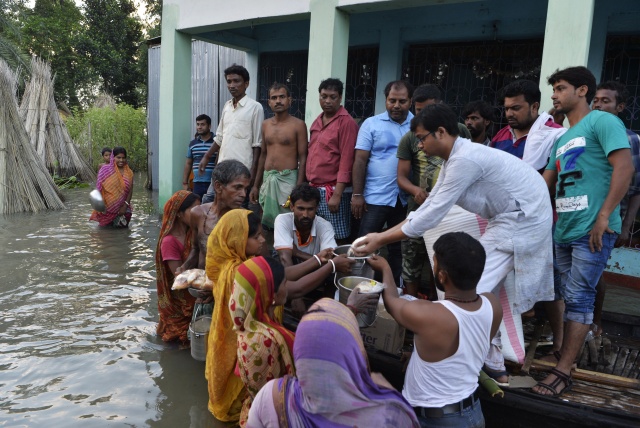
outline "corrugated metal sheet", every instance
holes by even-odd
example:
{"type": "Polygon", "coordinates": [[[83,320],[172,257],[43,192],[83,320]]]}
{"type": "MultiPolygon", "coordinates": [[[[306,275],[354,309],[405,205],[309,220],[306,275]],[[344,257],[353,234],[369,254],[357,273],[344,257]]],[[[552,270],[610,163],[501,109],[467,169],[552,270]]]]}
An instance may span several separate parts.
{"type": "MultiPolygon", "coordinates": [[[[225,102],[230,98],[224,79],[224,69],[234,63],[241,65],[245,65],[245,54],[244,52],[197,40],[193,40],[192,45],[192,92],[191,114],[193,118],[191,126],[192,130],[190,135],[185,136],[185,148],[195,133],[195,117],[200,114],[208,114],[212,119],[212,131],[215,132],[219,121],[220,113],[225,102]]],[[[160,54],[161,46],[155,46],[149,49],[149,63],[148,112],[149,154],[151,167],[152,189],[158,190],[158,170],[159,126],[160,54]]]]}
{"type": "Polygon", "coordinates": [[[192,44],[192,115],[194,119],[192,130],[195,135],[195,117],[200,114],[208,114],[212,119],[212,132],[216,131],[220,115],[225,102],[230,98],[224,78],[224,69],[235,63],[241,65],[245,65],[245,53],[240,51],[201,41],[195,39],[192,44]]]}
{"type": "Polygon", "coordinates": [[[160,75],[161,51],[160,46],[150,47],[148,51],[148,90],[147,113],[148,149],[148,174],[151,178],[151,188],[158,191],[158,185],[159,179],[158,175],[159,167],[159,105],[160,75]]]}

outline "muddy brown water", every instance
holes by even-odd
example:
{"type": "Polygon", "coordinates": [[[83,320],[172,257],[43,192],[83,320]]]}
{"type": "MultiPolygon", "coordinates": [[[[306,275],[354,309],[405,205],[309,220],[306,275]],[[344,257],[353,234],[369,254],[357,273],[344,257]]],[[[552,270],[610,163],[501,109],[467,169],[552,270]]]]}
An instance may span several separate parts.
{"type": "MultiPolygon", "coordinates": [[[[0,217],[0,427],[169,427],[173,428],[226,427],[230,426],[216,421],[206,408],[208,399],[203,363],[192,359],[189,351],[165,344],[156,337],[157,305],[154,256],[160,225],[155,193],[147,191],[137,184],[133,196],[134,214],[129,229],[100,228],[88,219],[91,210],[88,200],[89,189],[64,190],[67,209],[33,214],[22,214],[0,217]]],[[[143,177],[137,176],[137,183],[143,182],[143,177]]]]}

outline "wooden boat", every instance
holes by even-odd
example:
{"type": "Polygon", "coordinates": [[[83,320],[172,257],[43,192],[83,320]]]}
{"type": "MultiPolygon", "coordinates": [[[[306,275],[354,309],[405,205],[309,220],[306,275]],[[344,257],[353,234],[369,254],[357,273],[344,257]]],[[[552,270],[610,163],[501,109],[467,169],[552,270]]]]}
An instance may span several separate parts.
{"type": "MultiPolygon", "coordinates": [[[[640,251],[628,248],[614,249],[604,277],[608,284],[603,315],[603,335],[587,343],[572,374],[574,385],[571,390],[557,398],[541,396],[532,392],[529,388],[503,388],[504,396],[490,396],[483,388],[479,389],[487,427],[557,427],[561,428],[582,427],[640,427],[640,251]]],[[[508,365],[509,371],[516,377],[527,373],[538,381],[555,365],[538,359],[550,349],[550,343],[544,344],[549,328],[530,320],[528,332],[525,327],[525,341],[529,343],[529,359],[524,366],[513,364],[508,365]]],[[[387,353],[371,348],[367,350],[372,370],[380,372],[400,391],[404,382],[403,363],[400,356],[387,353]]],[[[298,320],[288,314],[284,322],[290,329],[295,329],[298,320]]],[[[405,347],[411,346],[412,336],[409,331],[405,337],[405,347]]]]}

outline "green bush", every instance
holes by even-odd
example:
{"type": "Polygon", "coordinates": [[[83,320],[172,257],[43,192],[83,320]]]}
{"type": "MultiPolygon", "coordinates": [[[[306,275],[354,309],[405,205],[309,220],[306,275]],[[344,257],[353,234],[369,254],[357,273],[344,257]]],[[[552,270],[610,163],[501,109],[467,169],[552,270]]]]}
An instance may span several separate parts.
{"type": "Polygon", "coordinates": [[[103,163],[101,153],[102,147],[111,147],[121,146],[126,149],[129,166],[135,171],[147,171],[147,154],[146,111],[142,108],[137,109],[125,104],[118,104],[115,109],[111,107],[92,107],[85,111],[75,110],[73,116],[69,117],[66,122],[70,135],[80,148],[85,158],[89,160],[96,169],[103,163]]]}

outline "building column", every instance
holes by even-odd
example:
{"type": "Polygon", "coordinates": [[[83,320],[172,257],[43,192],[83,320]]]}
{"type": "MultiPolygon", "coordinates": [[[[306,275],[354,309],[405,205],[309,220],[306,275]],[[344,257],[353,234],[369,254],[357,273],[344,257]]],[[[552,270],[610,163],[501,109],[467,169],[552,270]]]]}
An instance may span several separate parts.
{"type": "Polygon", "coordinates": [[[542,95],[541,104],[541,110],[548,111],[552,106],[551,98],[552,88],[547,82],[547,78],[558,69],[562,69],[572,66],[588,66],[594,14],[596,0],[549,0],[548,5],[543,52],[540,76],[540,87],[542,95]]]}
{"type": "Polygon", "coordinates": [[[596,0],[594,12],[591,36],[587,67],[595,75],[597,83],[601,80],[604,63],[609,15],[606,2],[600,0],[596,0]]]}
{"type": "Polygon", "coordinates": [[[159,112],[159,189],[158,205],[161,211],[169,198],[178,190],[182,188],[182,178],[186,151],[193,120],[191,112],[191,36],[176,30],[180,12],[178,4],[164,4],[162,15],[162,46],[160,79],[159,112]]]}
{"type": "Polygon", "coordinates": [[[249,73],[250,79],[250,83],[247,89],[246,93],[251,99],[257,100],[259,93],[259,67],[258,69],[259,56],[258,52],[254,50],[250,50],[245,52],[245,67],[249,73]]]}
{"type": "Polygon", "coordinates": [[[379,52],[377,76],[376,89],[375,114],[379,114],[385,111],[385,102],[386,98],[384,94],[385,86],[390,82],[400,79],[402,62],[403,49],[401,39],[401,29],[399,28],[389,28],[385,33],[380,35],[379,52]]]}
{"type": "Polygon", "coordinates": [[[314,119],[321,113],[317,92],[317,88],[321,81],[330,77],[338,78],[346,85],[346,80],[349,38],[349,15],[337,9],[338,0],[310,0],[310,23],[309,46],[307,80],[307,92],[305,108],[305,121],[309,129],[314,119]]]}

